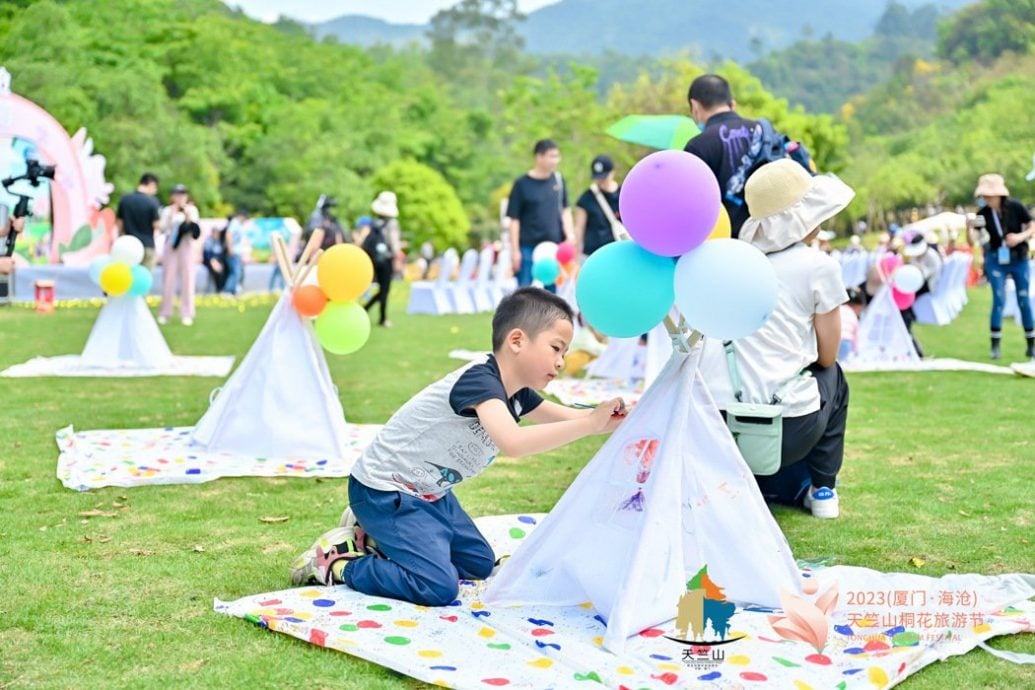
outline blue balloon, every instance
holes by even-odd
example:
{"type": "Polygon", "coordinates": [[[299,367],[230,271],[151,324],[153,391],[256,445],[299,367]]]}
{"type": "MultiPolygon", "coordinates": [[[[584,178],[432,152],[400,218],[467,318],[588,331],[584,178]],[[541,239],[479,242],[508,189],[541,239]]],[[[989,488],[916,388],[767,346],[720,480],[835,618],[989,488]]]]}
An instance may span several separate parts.
{"type": "Polygon", "coordinates": [[[100,284],[100,276],[104,269],[113,262],[110,256],[102,256],[94,259],[89,266],[89,276],[92,282],[99,286],[100,284]]]}
{"type": "Polygon", "coordinates": [[[539,281],[547,286],[552,285],[556,282],[561,270],[559,262],[554,258],[545,258],[534,262],[532,269],[532,275],[534,279],[539,281]]]}
{"type": "Polygon", "coordinates": [[[760,250],[745,242],[734,239],[715,239],[704,243],[680,258],[675,269],[675,301],[690,327],[710,337],[726,340],[732,340],[750,335],[764,325],[776,307],[778,284],[771,262],[760,250]]]}
{"type": "Polygon", "coordinates": [[[576,284],[576,299],[580,310],[587,321],[596,329],[607,336],[618,337],[635,337],[649,331],[664,319],[674,303],[674,290],[673,283],[675,264],[671,258],[654,255],[631,241],[619,241],[608,244],[594,252],[586,261],[578,276],[576,284]]]}
{"type": "Polygon", "coordinates": [[[150,271],[143,265],[138,264],[131,267],[132,281],[129,294],[135,296],[146,296],[151,290],[153,283],[153,277],[150,271]]]}

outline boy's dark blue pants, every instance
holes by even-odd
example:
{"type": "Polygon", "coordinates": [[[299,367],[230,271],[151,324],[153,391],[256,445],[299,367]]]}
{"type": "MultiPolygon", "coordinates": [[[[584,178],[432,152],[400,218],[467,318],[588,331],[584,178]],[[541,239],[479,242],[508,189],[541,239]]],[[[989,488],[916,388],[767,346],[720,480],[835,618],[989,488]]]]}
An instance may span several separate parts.
{"type": "Polygon", "coordinates": [[[344,583],[358,592],[403,600],[426,606],[446,606],[456,598],[460,579],[485,579],[492,573],[495,559],[492,549],[450,490],[437,501],[429,502],[402,492],[374,490],[351,478],[348,487],[350,505],[364,531],[371,535],[388,559],[365,556],[349,563],[342,573],[344,583]]]}

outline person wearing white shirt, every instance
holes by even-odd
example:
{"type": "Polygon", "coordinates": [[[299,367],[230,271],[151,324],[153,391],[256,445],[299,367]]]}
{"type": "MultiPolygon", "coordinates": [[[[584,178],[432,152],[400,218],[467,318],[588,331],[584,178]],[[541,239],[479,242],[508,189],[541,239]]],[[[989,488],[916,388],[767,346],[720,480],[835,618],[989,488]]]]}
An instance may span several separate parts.
{"type": "MultiPolygon", "coordinates": [[[[755,333],[731,343],[743,390],[742,402],[770,404],[777,398],[782,406],[783,427],[781,469],[773,476],[757,477],[762,492],[769,500],[804,505],[815,517],[832,518],[839,516],[839,499],[834,485],[843,460],[845,427],[849,394],[846,380],[836,361],[841,339],[840,306],[848,300],[839,264],[831,257],[807,245],[815,239],[820,225],[847,207],[855,192],[833,175],[811,176],[795,161],[783,160],[763,165],[747,181],[744,191],[751,216],[742,227],[738,239],[751,243],[767,255],[778,278],[777,306],[766,324],[755,333]]],[[[709,339],[705,342],[700,371],[719,408],[723,410],[735,399],[724,342],[709,339]]]]}

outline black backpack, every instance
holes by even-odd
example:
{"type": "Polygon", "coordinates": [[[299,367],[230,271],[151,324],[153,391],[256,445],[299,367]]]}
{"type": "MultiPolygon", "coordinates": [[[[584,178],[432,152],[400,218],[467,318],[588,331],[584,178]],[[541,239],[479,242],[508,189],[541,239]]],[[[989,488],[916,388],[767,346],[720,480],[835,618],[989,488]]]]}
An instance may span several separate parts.
{"type": "Polygon", "coordinates": [[[363,242],[361,247],[370,257],[373,263],[378,264],[387,263],[393,260],[392,252],[384,235],[383,230],[386,225],[386,222],[376,222],[371,225],[370,230],[363,242]]]}
{"type": "Polygon", "coordinates": [[[747,180],[758,168],[767,163],[786,158],[796,161],[812,175],[816,175],[816,167],[808,150],[800,141],[793,141],[785,135],[777,131],[769,119],[759,117],[752,132],[751,142],[747,150],[740,159],[727,183],[723,198],[739,207],[745,203],[743,192],[747,180]]]}

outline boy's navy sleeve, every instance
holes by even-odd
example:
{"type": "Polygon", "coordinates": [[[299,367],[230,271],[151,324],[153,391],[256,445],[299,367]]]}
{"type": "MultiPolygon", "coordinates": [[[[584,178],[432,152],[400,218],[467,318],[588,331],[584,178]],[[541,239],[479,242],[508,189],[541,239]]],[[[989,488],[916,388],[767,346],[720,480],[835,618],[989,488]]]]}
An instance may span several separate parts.
{"type": "Polygon", "coordinates": [[[456,414],[467,417],[476,417],[477,415],[473,407],[490,399],[501,399],[506,405],[507,397],[502,382],[487,365],[479,365],[470,368],[461,375],[454,384],[450,392],[449,401],[451,407],[456,414]]]}
{"type": "Polygon", "coordinates": [[[519,416],[524,416],[539,406],[544,400],[537,392],[530,388],[524,388],[516,394],[515,399],[520,406],[519,416]]]}

